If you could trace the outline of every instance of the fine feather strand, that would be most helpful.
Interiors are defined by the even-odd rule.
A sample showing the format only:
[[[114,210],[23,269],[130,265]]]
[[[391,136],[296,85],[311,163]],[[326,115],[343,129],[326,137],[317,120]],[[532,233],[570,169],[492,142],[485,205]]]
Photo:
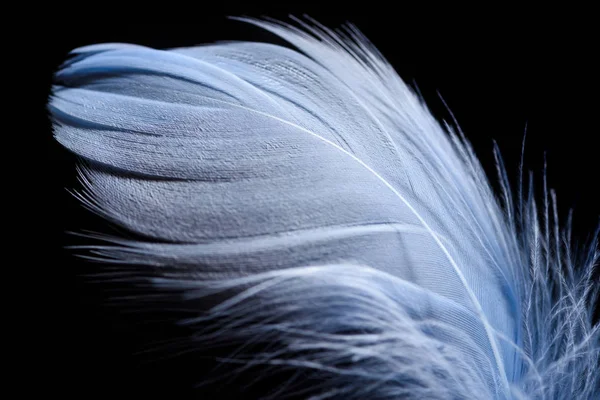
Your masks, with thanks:
[[[283,386],[263,395],[267,398],[301,397],[315,399],[344,398],[540,398],[544,399],[593,398],[598,392],[598,380],[593,370],[598,361],[598,326],[592,326],[590,304],[597,292],[591,280],[596,259],[595,238],[587,251],[572,253],[569,224],[562,235],[546,199],[541,225],[532,191],[514,205],[501,158],[497,157],[504,198],[503,212],[468,142],[449,128],[444,130],[371,44],[353,26],[344,34],[299,21],[305,30],[277,22],[246,20],[278,34],[303,53],[279,46],[240,42],[161,51],[133,45],[107,44],[79,48],[59,72],[49,107],[55,122],[55,136],[60,143],[87,161],[80,174],[85,188],[79,196],[90,210],[146,239],[100,238],[111,244],[88,246],[94,259],[128,266],[129,281],[147,281],[148,298],[164,291],[184,305],[193,300],[193,315],[181,322],[195,332],[170,351],[194,351],[213,346],[238,348],[237,352],[222,355],[222,362],[241,366],[231,373],[241,375],[253,369],[263,381],[282,368],[292,373]],[[205,384],[226,377],[198,378]],[[307,386],[293,372],[314,383]]]

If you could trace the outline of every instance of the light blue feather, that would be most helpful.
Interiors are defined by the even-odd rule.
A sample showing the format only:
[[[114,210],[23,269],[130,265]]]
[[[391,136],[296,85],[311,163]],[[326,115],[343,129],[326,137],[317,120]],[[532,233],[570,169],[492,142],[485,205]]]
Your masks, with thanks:
[[[186,301],[225,292],[220,304],[182,322],[198,332],[188,339],[191,348],[230,342],[270,344],[270,350],[256,354],[238,353],[229,359],[234,367],[256,368],[265,380],[278,367],[319,377],[323,384],[310,388],[290,384],[269,396],[276,399],[305,393],[306,399],[384,399],[413,398],[443,399],[512,398],[553,399],[596,398],[599,381],[594,369],[599,357],[598,326],[592,326],[589,299],[597,287],[590,281],[596,257],[594,244],[582,255],[571,254],[571,243],[564,244],[555,218],[548,229],[538,224],[538,213],[531,193],[514,207],[505,177],[505,203],[499,204],[480,165],[467,142],[449,129],[443,129],[372,45],[351,26],[345,36],[314,23],[300,29],[283,23],[247,20],[284,38],[300,51],[264,43],[227,43],[164,51],[123,44],[92,45],[74,51],[75,56],[56,74],[57,84],[50,102],[57,141],[86,161],[80,169],[85,189],[79,196],[95,213],[147,239],[104,238],[108,244],[89,246],[100,260],[135,265],[137,277],[146,277],[156,290],[173,289]]]

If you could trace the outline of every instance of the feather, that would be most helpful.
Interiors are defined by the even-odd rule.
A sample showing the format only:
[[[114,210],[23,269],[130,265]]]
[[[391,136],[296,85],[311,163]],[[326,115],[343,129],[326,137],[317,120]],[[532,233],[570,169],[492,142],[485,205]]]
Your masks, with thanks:
[[[335,32],[313,21],[298,21],[300,27],[273,21],[241,19],[279,35],[298,50],[264,43],[234,42],[165,50],[125,44],[93,45],[77,49],[59,71],[49,105],[57,141],[82,159],[79,170],[84,189],[76,195],[90,210],[137,236],[121,237],[93,236],[104,243],[87,245],[88,258],[112,264],[129,273],[126,282],[147,288],[147,298],[163,293],[165,301],[186,308],[188,315],[177,322],[191,332],[168,351],[201,351],[209,348],[236,349],[220,356],[220,362],[231,366],[228,373],[197,377],[199,385],[217,382],[252,371],[260,382],[283,372],[289,373],[281,385],[261,393],[262,398],[357,399],[469,399],[473,398],[590,399],[598,397],[599,327],[593,324],[591,305],[598,291],[591,278],[597,260],[596,235],[584,251],[573,253],[569,225],[562,233],[546,197],[541,223],[531,184],[528,192],[521,189],[515,205],[499,152],[497,156],[504,201],[499,203],[478,160],[461,132],[442,127],[368,40],[350,25],[344,33]]]

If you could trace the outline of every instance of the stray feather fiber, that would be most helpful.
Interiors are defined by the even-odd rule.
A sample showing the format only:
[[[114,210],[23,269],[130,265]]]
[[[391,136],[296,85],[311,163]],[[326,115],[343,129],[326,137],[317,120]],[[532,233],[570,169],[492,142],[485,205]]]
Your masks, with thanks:
[[[560,231],[554,194],[545,192],[540,212],[534,199],[531,175],[526,189],[521,176],[517,200],[513,200],[500,155],[496,152],[504,201],[498,203],[480,164],[465,137],[448,126],[443,129],[379,53],[352,25],[339,34],[313,21],[299,28],[282,22],[242,19],[282,37],[299,51],[264,43],[234,42],[162,51],[129,44],[100,44],[77,49],[59,71],[49,104],[57,141],[82,159],[79,171],[84,190],[76,195],[93,212],[140,237],[136,239],[94,236],[105,243],[87,246],[89,258],[113,264],[132,286],[142,285],[148,293],[134,300],[157,308],[156,298],[186,310],[189,316],[177,321],[191,333],[168,348],[169,353],[222,349],[219,362],[230,367],[227,371],[198,377],[198,385],[210,385],[251,373],[255,380],[250,386],[287,372],[281,383],[259,393],[261,398],[354,399],[596,399],[599,395],[600,327],[593,324],[592,309],[600,289],[592,274],[598,259],[596,231],[588,248],[575,252],[569,223]]]

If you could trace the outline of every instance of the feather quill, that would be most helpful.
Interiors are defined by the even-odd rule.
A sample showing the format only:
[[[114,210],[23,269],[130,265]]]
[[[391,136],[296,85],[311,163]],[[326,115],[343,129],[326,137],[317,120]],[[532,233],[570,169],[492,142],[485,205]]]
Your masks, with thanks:
[[[287,370],[291,377],[261,398],[358,399],[426,398],[431,399],[592,399],[598,396],[599,325],[593,325],[591,308],[599,289],[592,277],[597,258],[596,233],[587,249],[574,253],[569,224],[560,232],[554,194],[545,196],[541,220],[531,186],[524,195],[521,187],[515,206],[499,152],[497,156],[504,201],[497,201],[484,172],[466,139],[447,125],[444,130],[369,41],[351,26],[341,34],[309,20],[296,26],[274,21],[241,19],[273,32],[298,50],[264,43],[234,42],[162,51],[129,44],[100,44],[77,49],[59,71],[49,105],[57,141],[83,159],[79,170],[84,190],[77,195],[88,208],[140,238],[100,237],[105,243],[86,246],[92,259],[126,266],[130,282],[145,283],[150,294],[168,293],[170,300],[186,305],[190,316],[178,321],[192,331],[172,352],[219,347],[237,349],[220,360],[234,368],[227,374],[198,378],[200,384],[222,380],[252,370],[260,381]]]

